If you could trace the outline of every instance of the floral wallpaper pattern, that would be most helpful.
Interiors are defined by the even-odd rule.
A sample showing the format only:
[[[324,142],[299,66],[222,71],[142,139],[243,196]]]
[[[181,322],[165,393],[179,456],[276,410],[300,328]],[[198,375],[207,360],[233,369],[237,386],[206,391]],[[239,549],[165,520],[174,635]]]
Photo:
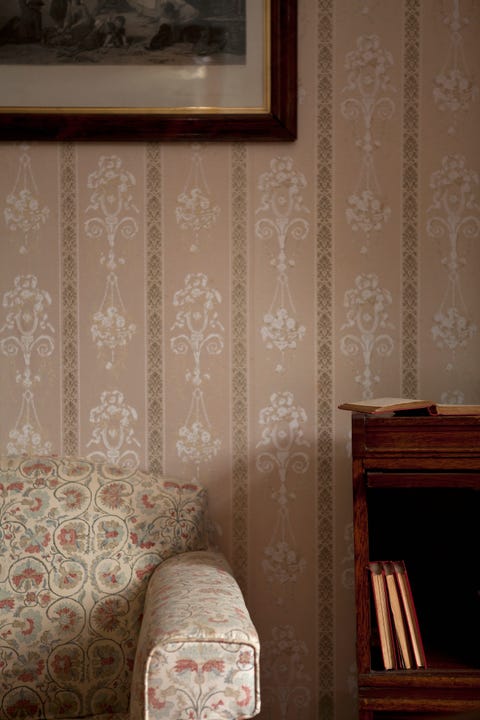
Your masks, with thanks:
[[[480,218],[478,214],[480,207],[479,180],[478,173],[465,167],[465,160],[464,156],[443,156],[441,163],[441,168],[431,175],[432,204],[428,210],[427,234],[433,239],[441,243],[440,263],[446,273],[445,292],[434,318],[434,323],[431,328],[432,339],[438,348],[449,348],[454,360],[456,348],[466,347],[468,343],[477,333],[477,325],[471,316],[462,294],[461,272],[467,261],[463,244],[480,237]]]
[[[356,717],[350,416],[336,408],[341,401],[383,395],[416,395],[446,402],[479,402],[480,157],[478,141],[480,102],[478,85],[480,6],[470,0],[299,0],[299,135],[295,143],[4,143],[0,145],[0,390],[0,445],[2,452],[65,452],[171,474],[207,486],[215,540],[230,560],[260,634],[262,645],[262,720],[352,720]]]
[[[13,289],[4,292],[2,305],[5,310],[5,322],[1,330],[0,350],[3,355],[16,360],[16,381],[21,389],[18,415],[14,426],[9,431],[6,449],[9,454],[19,454],[33,451],[46,454],[52,451],[52,443],[42,438],[42,427],[36,410],[34,388],[36,383],[41,382],[40,370],[35,370],[36,365],[35,360],[43,360],[50,357],[54,350],[54,329],[48,319],[48,307],[53,303],[48,292],[38,287],[38,279],[35,275],[15,276]]]
[[[218,309],[222,301],[220,293],[209,286],[207,276],[202,273],[187,274],[184,281],[184,288],[176,292],[173,299],[173,306],[179,309],[171,329],[172,333],[170,344],[171,351],[177,355],[191,355],[193,366],[185,371],[185,381],[192,386],[191,399],[184,423],[178,430],[177,453],[182,462],[193,464],[195,469],[194,476],[199,477],[201,464],[206,463],[220,451],[221,442],[212,431],[207,412],[204,393],[202,385],[212,379],[208,372],[201,372],[201,361],[204,355],[220,355],[224,349],[224,327],[219,318]]]
[[[341,105],[342,113],[347,120],[354,124],[354,143],[361,156],[359,166],[357,183],[348,198],[348,206],[345,212],[347,221],[353,231],[360,234],[364,243],[361,248],[361,252],[368,252],[367,244],[371,236],[385,230],[386,224],[391,214],[391,209],[382,197],[381,185],[377,176],[374,157],[381,147],[381,143],[377,126],[391,119],[395,111],[395,104],[392,98],[397,89],[390,82],[389,69],[393,64],[393,55],[382,47],[378,35],[358,36],[356,49],[349,52],[345,60],[345,68],[347,72],[347,83],[343,91],[347,96]]]

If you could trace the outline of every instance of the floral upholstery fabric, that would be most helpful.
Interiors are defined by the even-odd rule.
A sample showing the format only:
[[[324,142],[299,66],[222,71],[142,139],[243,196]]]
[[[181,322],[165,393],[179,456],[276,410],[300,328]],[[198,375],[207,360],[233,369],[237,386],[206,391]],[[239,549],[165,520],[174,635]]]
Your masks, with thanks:
[[[194,483],[183,484],[174,480],[75,458],[36,457],[1,457],[0,462],[0,719],[5,720],[102,716],[123,720],[129,711],[131,679],[148,582],[155,568],[170,555],[206,548],[205,516],[206,492]]]
[[[135,665],[132,689],[131,720],[229,720],[254,717],[260,710],[259,675],[259,644],[257,635],[236,583],[223,557],[214,552],[193,552],[171,558],[160,566],[152,577],[147,593],[145,608],[145,621],[142,626]]]

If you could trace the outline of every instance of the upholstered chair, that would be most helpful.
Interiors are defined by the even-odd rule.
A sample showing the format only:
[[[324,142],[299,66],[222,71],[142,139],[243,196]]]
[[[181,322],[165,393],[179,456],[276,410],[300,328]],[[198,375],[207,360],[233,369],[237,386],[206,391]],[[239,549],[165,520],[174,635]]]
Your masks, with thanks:
[[[259,640],[239,587],[223,555],[208,546],[207,492],[197,483],[180,481],[76,457],[0,457],[0,719],[5,720],[35,720],[63,718],[85,718],[102,720],[237,720],[255,717],[260,709],[259,670]]]

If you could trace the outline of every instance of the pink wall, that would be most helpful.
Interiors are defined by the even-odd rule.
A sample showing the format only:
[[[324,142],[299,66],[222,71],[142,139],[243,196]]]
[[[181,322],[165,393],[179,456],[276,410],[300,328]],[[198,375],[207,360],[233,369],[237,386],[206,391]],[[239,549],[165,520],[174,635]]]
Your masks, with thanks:
[[[480,225],[479,50],[480,6],[469,0],[299,0],[299,139],[294,144],[41,144],[0,146],[0,297],[1,450],[78,453],[136,464],[185,478],[197,477],[209,487],[212,511],[220,542],[235,569],[262,637],[263,720],[353,720],[355,712],[353,569],[350,475],[349,414],[335,409],[340,401],[380,395],[415,395],[445,402],[479,402]],[[191,218],[182,213],[198,191],[204,198]]]

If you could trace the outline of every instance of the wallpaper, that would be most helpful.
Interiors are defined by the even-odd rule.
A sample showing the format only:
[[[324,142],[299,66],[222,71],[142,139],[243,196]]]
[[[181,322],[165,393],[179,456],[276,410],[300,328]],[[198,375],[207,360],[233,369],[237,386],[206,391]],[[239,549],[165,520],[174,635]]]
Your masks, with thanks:
[[[385,395],[416,396],[444,402],[479,402],[480,242],[480,79],[480,3],[472,0],[299,0],[299,135],[295,143],[0,143],[0,445],[2,452],[74,453],[198,480],[209,488],[213,539],[226,554],[244,593],[262,642],[262,720],[354,720],[356,713],[350,415],[336,409],[341,401]]]

